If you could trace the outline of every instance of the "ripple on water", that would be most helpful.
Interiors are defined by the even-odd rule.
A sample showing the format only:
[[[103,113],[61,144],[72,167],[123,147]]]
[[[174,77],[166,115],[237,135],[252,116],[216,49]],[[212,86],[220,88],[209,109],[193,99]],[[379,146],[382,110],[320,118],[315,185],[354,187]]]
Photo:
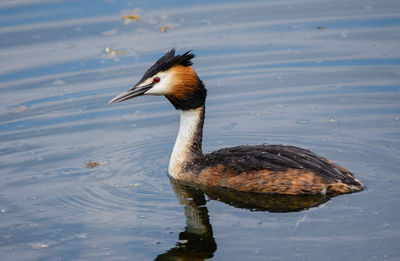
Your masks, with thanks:
[[[175,197],[169,187],[169,182],[166,176],[166,169],[169,154],[165,155],[163,150],[155,151],[152,148],[159,148],[166,145],[167,141],[157,138],[140,141],[130,142],[117,146],[105,156],[101,154],[101,158],[106,158],[106,162],[98,167],[85,171],[85,175],[81,176],[81,182],[73,191],[69,190],[63,190],[57,193],[57,197],[48,197],[48,204],[58,208],[67,213],[99,213],[98,219],[99,223],[104,217],[100,214],[103,212],[111,213],[116,211],[129,213],[134,216],[135,214],[139,217],[150,211],[150,209],[154,209],[154,201],[158,202],[156,207],[159,211],[168,205],[164,204],[165,197]],[[76,176],[67,181],[73,183]],[[83,170],[78,169],[71,172],[79,172]],[[68,175],[75,175],[72,173]]]
[[[146,68],[168,49],[174,47],[179,51],[193,49],[196,56],[194,67],[208,88],[207,112],[204,139],[204,152],[242,144],[277,144],[294,145],[311,150],[340,164],[354,172],[369,188],[364,192],[335,198],[322,206],[304,212],[283,214],[241,211],[213,200],[206,203],[218,246],[215,259],[290,259],[300,256],[304,259],[345,259],[398,256],[398,214],[399,110],[399,6],[395,0],[377,4],[373,1],[323,1],[305,0],[296,2],[268,1],[233,2],[175,6],[162,1],[154,3],[158,8],[149,8],[143,1],[139,22],[125,25],[120,21],[120,12],[131,12],[132,7],[120,1],[96,2],[95,9],[89,2],[77,13],[69,1],[57,1],[49,5],[42,1],[2,1],[0,23],[0,74],[2,101],[0,105],[0,180],[1,250],[10,259],[25,259],[29,256],[46,259],[48,252],[62,259],[106,259],[107,255],[122,259],[152,260],[159,253],[173,247],[185,225],[184,215],[165,174],[179,124],[179,116],[164,98],[144,97],[113,106],[107,104],[110,99],[139,80]],[[112,50],[124,50],[124,54],[108,58],[104,51],[106,46]],[[106,163],[90,169],[84,165],[91,160]],[[170,30],[161,34],[159,27],[171,24]]]

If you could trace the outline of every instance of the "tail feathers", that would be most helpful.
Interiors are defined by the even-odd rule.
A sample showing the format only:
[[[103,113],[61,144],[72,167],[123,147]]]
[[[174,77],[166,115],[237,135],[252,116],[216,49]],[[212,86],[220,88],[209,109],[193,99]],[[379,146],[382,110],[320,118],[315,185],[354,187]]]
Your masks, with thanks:
[[[322,193],[323,194],[327,193],[328,192],[343,194],[346,193],[351,193],[355,192],[362,191],[364,188],[363,184],[356,179],[353,180],[356,182],[352,182],[354,183],[350,185],[340,182],[330,184]]]

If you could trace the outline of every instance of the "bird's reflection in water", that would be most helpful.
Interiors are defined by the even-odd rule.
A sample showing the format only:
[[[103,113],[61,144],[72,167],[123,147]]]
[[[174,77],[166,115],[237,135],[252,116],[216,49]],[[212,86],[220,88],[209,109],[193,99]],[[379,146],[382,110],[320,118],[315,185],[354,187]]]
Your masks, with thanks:
[[[212,257],[217,247],[213,234],[212,227],[209,220],[208,211],[206,204],[205,194],[198,188],[187,186],[171,179],[171,183],[180,203],[184,206],[184,211],[186,218],[186,226],[184,231],[179,234],[179,240],[174,248],[172,248],[165,253],[158,256],[155,260],[204,260]]]
[[[174,191],[177,196],[179,201],[184,207],[184,211],[186,218],[186,226],[184,231],[179,234],[179,240],[173,248],[158,256],[155,260],[205,260],[212,257],[217,248],[207,210],[206,203],[205,193],[211,199],[223,202],[238,208],[243,208],[255,211],[284,212],[295,212],[318,206],[326,202],[335,195],[299,195],[301,196],[246,193],[226,189],[194,186],[171,179],[171,183]]]

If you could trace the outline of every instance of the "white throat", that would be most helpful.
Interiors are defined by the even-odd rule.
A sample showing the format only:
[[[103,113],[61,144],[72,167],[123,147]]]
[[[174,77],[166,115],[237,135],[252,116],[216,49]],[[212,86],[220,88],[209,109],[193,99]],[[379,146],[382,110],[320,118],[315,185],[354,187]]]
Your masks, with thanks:
[[[171,156],[169,164],[169,174],[174,178],[179,179],[181,175],[184,175],[184,170],[185,164],[189,163],[192,160],[202,155],[201,147],[202,137],[202,133],[204,117],[204,106],[195,109],[189,110],[180,110],[180,124],[179,131]]]

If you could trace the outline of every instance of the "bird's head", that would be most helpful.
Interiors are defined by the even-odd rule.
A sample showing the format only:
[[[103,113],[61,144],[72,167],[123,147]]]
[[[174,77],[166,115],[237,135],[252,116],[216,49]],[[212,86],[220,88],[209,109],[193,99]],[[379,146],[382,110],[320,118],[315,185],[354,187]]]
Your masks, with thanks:
[[[130,89],[118,95],[109,102],[111,104],[116,103],[135,97],[143,95],[163,95],[174,105],[176,109],[185,110],[194,109],[204,105],[207,92],[203,84],[192,67],[191,68],[192,62],[191,60],[196,56],[189,51],[181,55],[175,55],[175,49],[173,49],[168,52],[146,71],[140,81]]]

